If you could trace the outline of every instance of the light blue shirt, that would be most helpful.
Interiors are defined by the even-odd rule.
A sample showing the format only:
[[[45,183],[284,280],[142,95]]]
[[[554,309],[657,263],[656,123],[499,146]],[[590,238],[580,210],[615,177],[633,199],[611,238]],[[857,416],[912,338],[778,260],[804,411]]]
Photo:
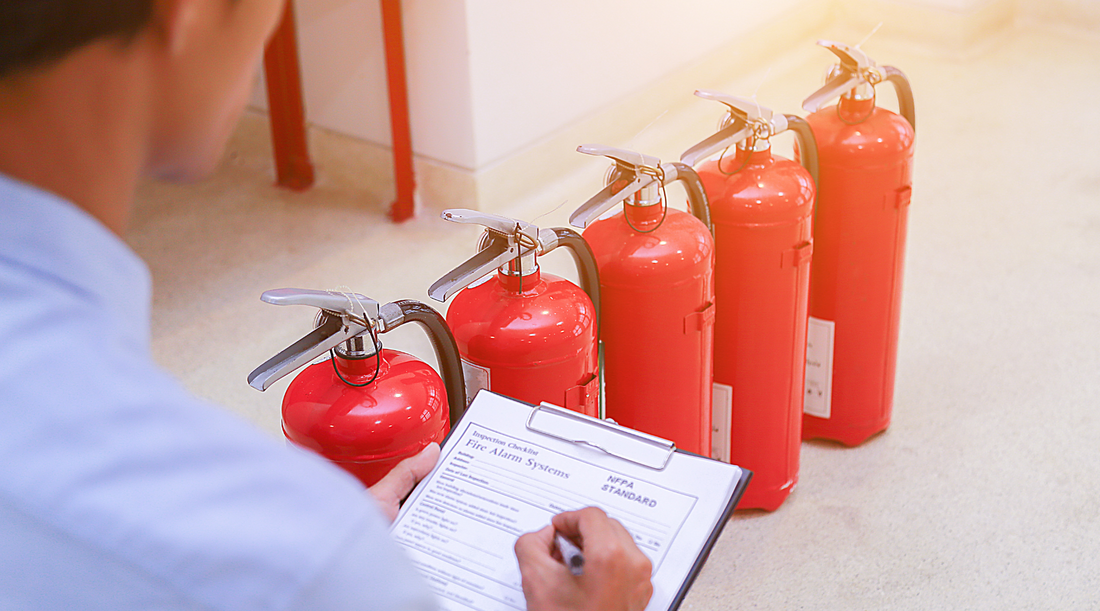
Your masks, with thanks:
[[[135,609],[271,610],[434,609],[432,594],[388,534],[388,524],[357,480],[310,453],[289,449],[226,411],[197,401],[154,364],[149,351],[150,279],[146,265],[119,239],[91,216],[67,201],[0,175],[0,609],[116,610]]]

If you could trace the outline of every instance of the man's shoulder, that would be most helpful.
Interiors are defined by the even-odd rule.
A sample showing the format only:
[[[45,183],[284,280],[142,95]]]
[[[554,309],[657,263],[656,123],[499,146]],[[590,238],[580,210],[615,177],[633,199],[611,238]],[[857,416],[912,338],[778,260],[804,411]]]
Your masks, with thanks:
[[[359,482],[305,451],[289,449],[233,414],[195,399],[156,365],[138,342],[121,339],[95,309],[55,295],[46,307],[40,304],[17,315],[11,309],[0,324],[0,392],[6,398],[0,409],[0,497],[9,509],[36,522],[45,549],[66,545],[98,560],[95,566],[72,567],[74,575],[95,575],[124,566],[175,591],[248,608],[261,599],[271,609],[297,597],[338,555],[348,539],[368,527],[384,536],[386,528]],[[0,573],[7,573],[21,552],[10,549],[0,552]],[[1,540],[18,527],[0,515]]]

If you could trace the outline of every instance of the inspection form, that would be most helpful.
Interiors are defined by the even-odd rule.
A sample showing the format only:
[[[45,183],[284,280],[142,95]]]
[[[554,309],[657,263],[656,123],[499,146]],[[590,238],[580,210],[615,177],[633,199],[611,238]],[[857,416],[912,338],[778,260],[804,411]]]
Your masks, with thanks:
[[[568,412],[546,412],[482,390],[448,440],[435,470],[418,486],[404,506],[390,531],[433,587],[443,609],[481,611],[526,609],[513,547],[519,535],[544,527],[556,513],[594,505],[621,522],[653,564],[654,595],[648,610],[670,609],[678,603],[746,484],[749,475],[737,467],[693,455],[668,450],[615,427]]]

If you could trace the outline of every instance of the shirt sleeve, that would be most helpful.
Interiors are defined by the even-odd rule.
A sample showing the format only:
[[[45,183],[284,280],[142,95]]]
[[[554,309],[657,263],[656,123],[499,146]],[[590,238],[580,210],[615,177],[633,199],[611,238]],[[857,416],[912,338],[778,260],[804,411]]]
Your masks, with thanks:
[[[0,583],[36,583],[48,588],[46,592],[24,589],[0,591],[0,609],[185,609],[263,611],[287,609],[334,610],[414,610],[434,608],[433,595],[389,534],[387,521],[358,480],[310,452],[288,448],[228,411],[199,401],[153,363],[144,347],[117,332],[78,296],[62,294],[22,306],[17,298],[0,319],[0,337],[8,340],[0,358],[0,392],[5,398],[0,446],[0,508],[0,540]],[[82,604],[50,606],[47,601],[86,601]],[[17,531],[27,535],[25,544],[13,545]],[[22,295],[31,295],[39,286],[28,283]]]
[[[368,609],[395,611],[429,611],[437,608],[436,600],[425,583],[406,561],[380,567],[376,559],[381,555],[404,555],[388,535],[388,530],[375,522],[364,526],[333,559],[332,563],[321,573],[315,583],[303,593],[303,597],[291,608],[295,611],[361,611]]]

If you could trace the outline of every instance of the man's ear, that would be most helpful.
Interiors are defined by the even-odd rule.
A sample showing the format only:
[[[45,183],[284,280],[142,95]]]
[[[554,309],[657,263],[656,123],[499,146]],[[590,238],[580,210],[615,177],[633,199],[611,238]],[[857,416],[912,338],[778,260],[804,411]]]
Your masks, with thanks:
[[[159,38],[163,41],[165,48],[171,56],[177,56],[184,51],[193,39],[195,27],[198,25],[203,3],[207,0],[156,0],[152,26]]]

